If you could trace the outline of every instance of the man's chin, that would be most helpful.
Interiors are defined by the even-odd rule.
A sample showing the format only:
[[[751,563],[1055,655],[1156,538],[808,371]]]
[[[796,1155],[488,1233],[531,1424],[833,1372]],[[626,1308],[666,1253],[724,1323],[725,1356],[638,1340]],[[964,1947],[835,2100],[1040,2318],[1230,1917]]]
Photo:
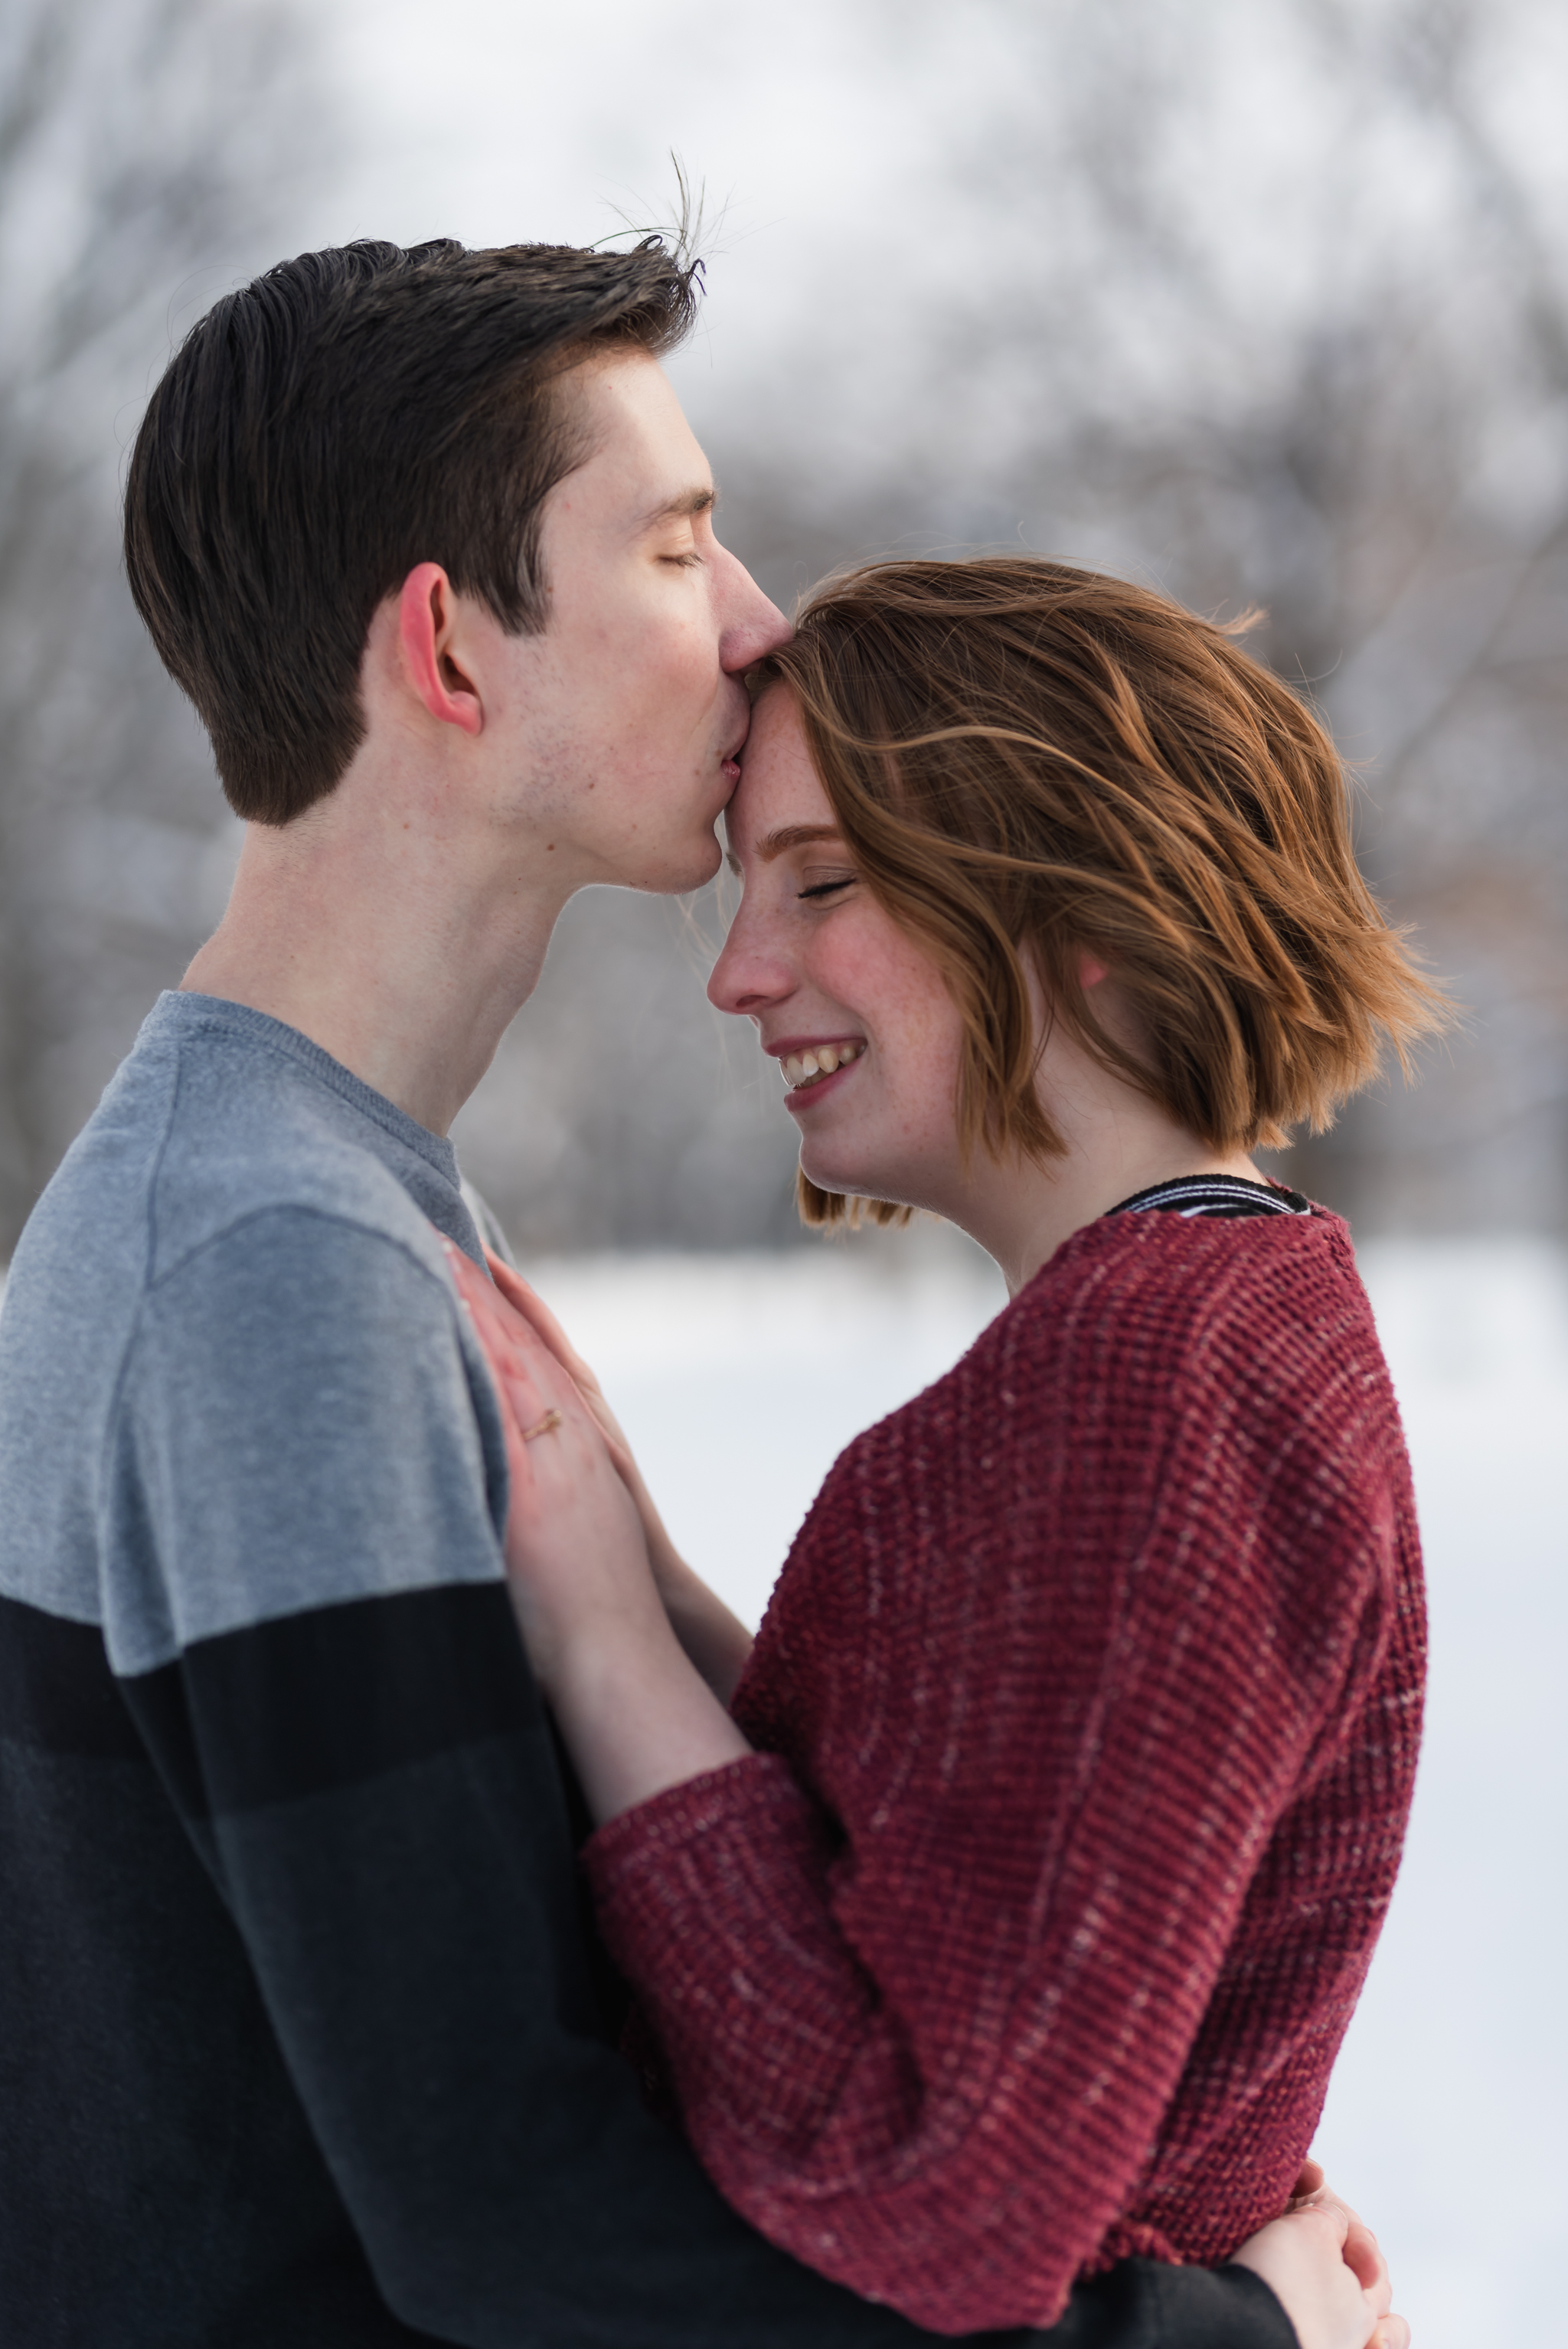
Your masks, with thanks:
[[[723,854],[714,829],[717,817],[709,817],[704,829],[701,817],[677,831],[673,825],[659,837],[651,838],[640,832],[620,843],[620,853],[612,859],[605,859],[594,877],[602,884],[649,894],[681,895],[698,890],[714,878],[723,863]]]
[[[632,885],[657,894],[684,895],[700,889],[715,877],[724,860],[717,837],[710,832],[684,846],[682,852],[662,860],[662,869],[636,880]]]

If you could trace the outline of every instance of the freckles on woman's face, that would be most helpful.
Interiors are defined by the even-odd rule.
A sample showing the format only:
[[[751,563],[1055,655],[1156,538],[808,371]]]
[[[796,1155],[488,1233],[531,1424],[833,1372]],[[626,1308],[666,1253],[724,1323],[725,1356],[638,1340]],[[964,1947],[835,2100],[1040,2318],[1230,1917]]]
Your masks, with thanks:
[[[731,857],[744,881],[741,905],[709,985],[710,998],[723,1009],[754,1019],[764,1051],[780,1061],[788,1108],[801,1130],[801,1168],[820,1187],[942,1209],[960,1172],[954,1107],[963,1025],[935,962],[921,941],[899,926],[872,890],[841,834],[786,688],[775,686],[758,704],[728,821]]]

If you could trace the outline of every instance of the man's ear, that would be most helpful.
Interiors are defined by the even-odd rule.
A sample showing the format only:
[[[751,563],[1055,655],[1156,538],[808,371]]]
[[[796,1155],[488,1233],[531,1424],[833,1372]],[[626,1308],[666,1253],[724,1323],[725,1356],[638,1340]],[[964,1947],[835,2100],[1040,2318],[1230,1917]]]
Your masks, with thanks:
[[[444,569],[433,563],[417,565],[406,577],[399,595],[399,644],[407,680],[430,715],[440,722],[449,723],[476,737],[482,730],[485,716],[478,690],[452,655],[457,626],[457,598]]]

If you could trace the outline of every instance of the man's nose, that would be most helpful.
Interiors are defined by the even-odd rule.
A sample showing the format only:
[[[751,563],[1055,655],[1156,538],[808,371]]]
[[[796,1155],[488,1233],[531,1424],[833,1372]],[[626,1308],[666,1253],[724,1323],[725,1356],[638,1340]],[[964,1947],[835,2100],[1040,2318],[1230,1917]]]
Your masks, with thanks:
[[[794,632],[785,616],[759,588],[739,560],[724,549],[719,550],[723,564],[720,649],[721,667],[727,674],[739,674],[789,640]]]

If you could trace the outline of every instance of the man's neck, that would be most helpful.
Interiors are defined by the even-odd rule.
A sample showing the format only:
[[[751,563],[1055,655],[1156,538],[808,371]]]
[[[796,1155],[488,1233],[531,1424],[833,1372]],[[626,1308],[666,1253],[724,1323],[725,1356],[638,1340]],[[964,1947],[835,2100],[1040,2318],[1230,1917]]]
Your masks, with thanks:
[[[397,819],[378,826],[343,822],[330,801],[284,830],[249,829],[224,920],[185,972],[181,987],[250,1006],[296,1029],[429,1130],[443,1134],[489,1065],[503,1031],[534,987],[563,895],[553,874],[546,889],[521,848],[455,842],[438,827]]]

